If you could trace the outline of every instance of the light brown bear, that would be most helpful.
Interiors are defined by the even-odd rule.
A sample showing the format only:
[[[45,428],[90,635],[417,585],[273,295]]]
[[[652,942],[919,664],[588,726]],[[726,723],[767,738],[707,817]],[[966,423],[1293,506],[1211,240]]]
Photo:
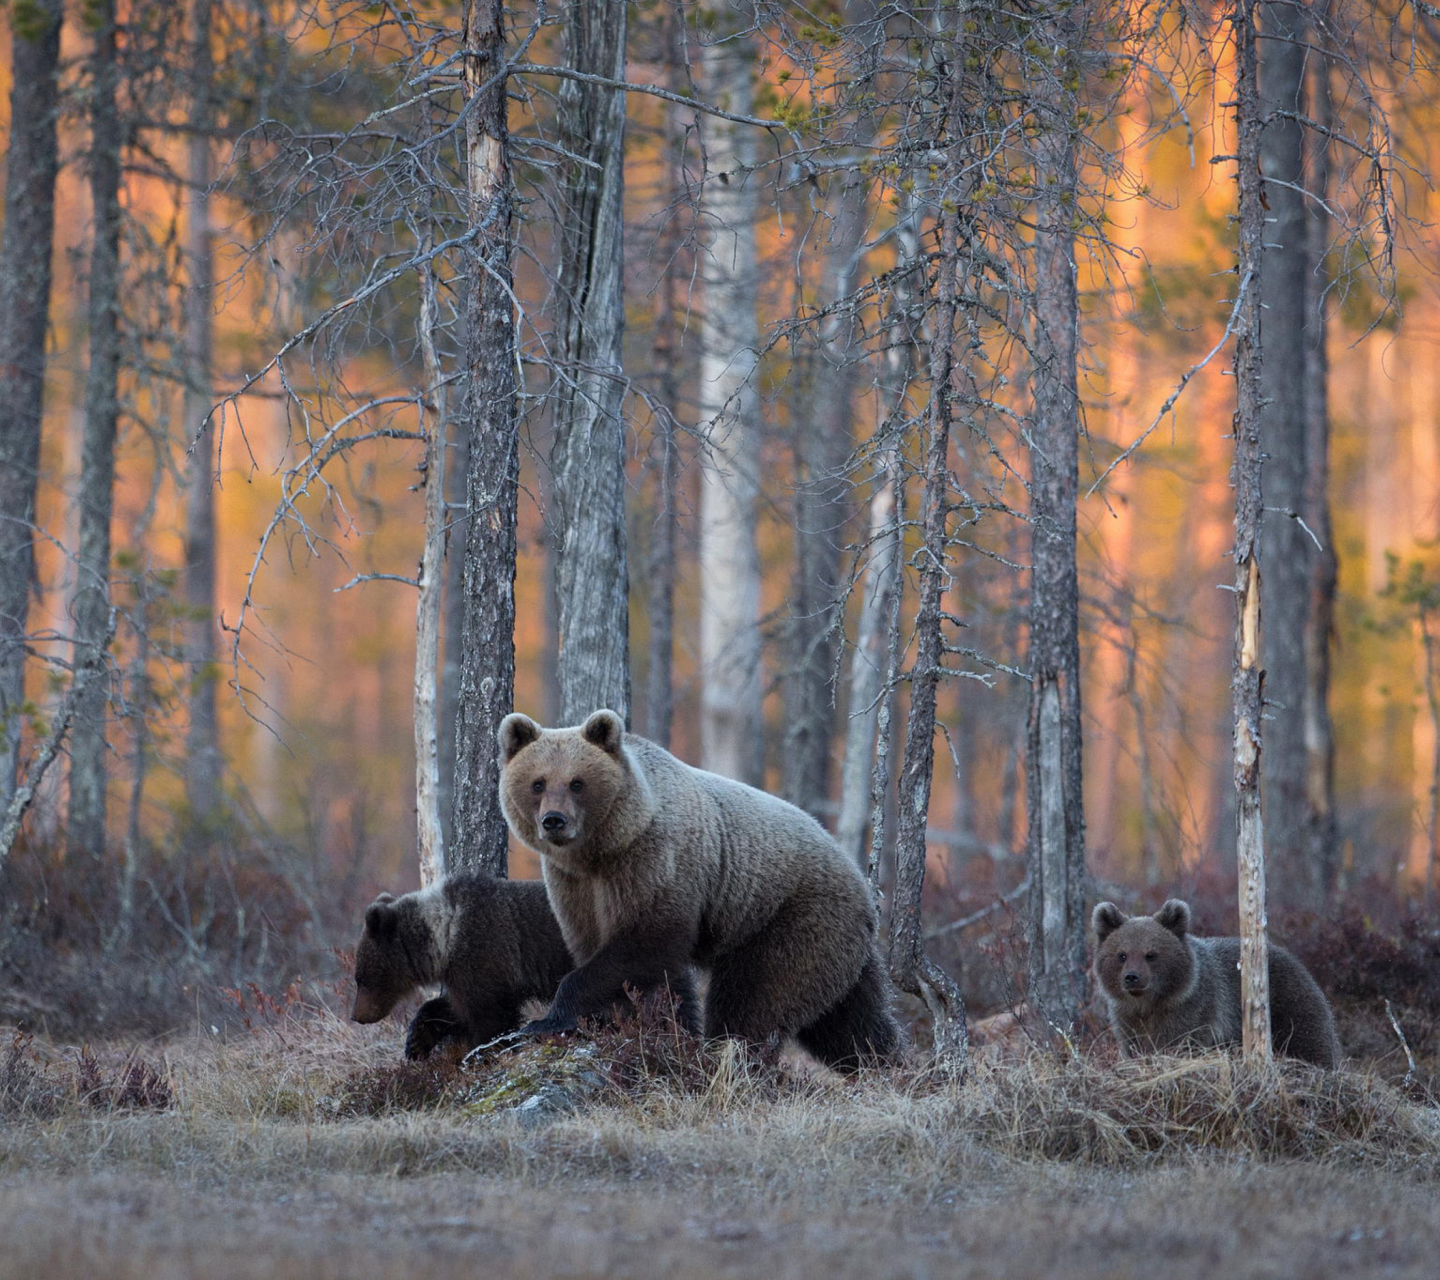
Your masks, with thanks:
[[[1092,921],[1097,944],[1095,968],[1122,1052],[1128,1057],[1147,1052],[1240,1045],[1242,1033],[1238,938],[1198,938],[1190,934],[1191,913],[1185,901],[1170,899],[1152,916],[1127,917],[1110,901],[1094,907]],[[1303,965],[1283,947],[1268,947],[1273,1048],[1276,1052],[1329,1068],[1337,1067],[1341,1053],[1327,999]]]
[[[793,1036],[821,1061],[842,1068],[898,1059],[902,1044],[877,946],[875,913],[866,880],[820,825],[802,810],[761,791],[685,764],[656,744],[627,733],[614,711],[600,710],[578,728],[544,729],[521,713],[507,716],[500,728],[502,807],[513,834],[539,854],[550,901],[578,967],[561,982],[548,1014],[527,1028],[536,1033],[561,1031],[612,1002],[626,984],[644,990],[667,984],[681,996],[685,1017],[696,1022],[692,966],[709,971],[704,1027],[707,1035],[763,1039],[774,1033]]]
[[[353,1021],[370,1024],[386,1017],[400,1000],[422,985],[444,983],[445,993],[424,1003],[410,1024],[404,1052],[408,1058],[424,1058],[443,1043],[455,1042],[468,1049],[519,1027],[523,1021],[522,1006],[528,1001],[548,1002],[561,979],[575,967],[540,881],[502,881],[478,872],[457,872],[426,889],[396,898],[383,893],[366,909],[364,931],[356,950]]]

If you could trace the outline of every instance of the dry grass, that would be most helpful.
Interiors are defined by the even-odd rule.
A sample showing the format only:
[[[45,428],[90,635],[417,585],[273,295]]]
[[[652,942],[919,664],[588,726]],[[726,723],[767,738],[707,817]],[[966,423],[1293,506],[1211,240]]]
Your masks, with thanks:
[[[1203,1275],[1430,1276],[1440,1243],[1440,1114],[1364,1073],[1324,1073],[1296,1066],[1260,1070],[1220,1057],[1115,1064],[1034,1056],[978,1065],[959,1086],[900,1071],[848,1080],[789,1071],[774,1056],[696,1042],[659,1026],[610,1035],[581,1046],[536,1045],[469,1067],[398,1064],[394,1026],[364,1029],[315,1013],[230,1043],[212,1035],[92,1056],[105,1088],[79,1088],[83,1058],[56,1045],[15,1045],[0,1078],[0,1234],[0,1275],[341,1277],[423,1268],[426,1277],[472,1274],[480,1257],[488,1274],[585,1276],[876,1275],[1152,1277],[1158,1249],[1170,1280]],[[576,1110],[532,1127],[510,1109],[518,1098],[551,1087],[574,1090]],[[125,1090],[140,1062],[165,1093]]]

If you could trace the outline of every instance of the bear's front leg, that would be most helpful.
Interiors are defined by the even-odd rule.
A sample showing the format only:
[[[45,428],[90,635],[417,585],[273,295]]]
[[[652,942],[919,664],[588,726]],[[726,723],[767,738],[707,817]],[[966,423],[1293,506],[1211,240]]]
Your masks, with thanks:
[[[523,1026],[521,1032],[528,1035],[555,1034],[576,1029],[579,1019],[606,1013],[625,998],[627,986],[645,993],[666,986],[680,998],[681,1016],[690,1030],[699,1031],[698,1004],[690,962],[693,946],[687,936],[658,937],[640,931],[612,939],[584,964],[563,978],[546,1015]]]
[[[404,1050],[405,1057],[412,1060],[426,1058],[445,1041],[460,1037],[463,1031],[460,1019],[448,995],[442,994],[423,1003],[411,1022],[407,1032]]]

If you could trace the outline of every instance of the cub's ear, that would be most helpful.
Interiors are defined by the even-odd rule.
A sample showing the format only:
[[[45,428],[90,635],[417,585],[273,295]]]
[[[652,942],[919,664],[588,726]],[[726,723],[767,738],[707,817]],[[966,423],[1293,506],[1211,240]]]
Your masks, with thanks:
[[[1092,926],[1098,942],[1102,942],[1125,922],[1127,918],[1114,903],[1106,901],[1096,905],[1092,913]]]
[[[396,933],[398,922],[398,911],[394,904],[394,898],[389,893],[382,893],[367,909],[365,915],[366,932],[378,940],[387,940]]]
[[[513,713],[503,719],[498,732],[498,740],[503,763],[509,763],[521,749],[538,739],[541,732],[540,726],[525,714]]]
[[[1187,903],[1183,900],[1169,899],[1153,917],[1160,925],[1173,933],[1178,937],[1183,938],[1189,930],[1191,922],[1191,913]]]
[[[581,729],[583,739],[613,755],[618,755],[623,742],[624,726],[620,717],[613,710],[604,709],[593,712],[587,719]]]

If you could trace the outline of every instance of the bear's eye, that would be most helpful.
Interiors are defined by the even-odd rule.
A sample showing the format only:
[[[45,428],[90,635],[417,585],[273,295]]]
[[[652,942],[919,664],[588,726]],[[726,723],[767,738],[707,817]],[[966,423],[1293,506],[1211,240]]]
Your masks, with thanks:
[[[1154,962],[1157,957],[1157,953],[1151,952],[1146,952],[1145,958],[1147,962]]]
[[[583,780],[579,778],[573,778],[569,784],[569,791],[577,793],[583,790],[584,786]]]
[[[1127,959],[1127,953],[1122,951],[1123,952],[1118,953],[1117,958],[1120,963],[1125,963]]]
[[[534,794],[542,794],[546,788],[546,784],[544,779],[535,779],[531,785],[531,789]]]

